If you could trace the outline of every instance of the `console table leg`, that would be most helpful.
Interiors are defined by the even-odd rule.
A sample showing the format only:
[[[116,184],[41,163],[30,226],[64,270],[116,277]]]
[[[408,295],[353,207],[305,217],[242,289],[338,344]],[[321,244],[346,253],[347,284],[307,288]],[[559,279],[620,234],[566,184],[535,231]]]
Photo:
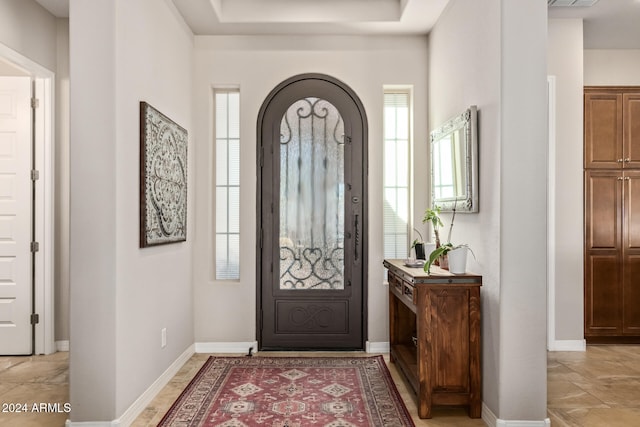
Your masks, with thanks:
[[[481,403],[472,403],[469,407],[469,417],[472,418],[481,418],[481,414],[482,408]]]
[[[430,393],[422,392],[425,390],[421,390],[419,394],[418,412],[419,418],[424,419],[428,419],[432,418],[431,403]]]

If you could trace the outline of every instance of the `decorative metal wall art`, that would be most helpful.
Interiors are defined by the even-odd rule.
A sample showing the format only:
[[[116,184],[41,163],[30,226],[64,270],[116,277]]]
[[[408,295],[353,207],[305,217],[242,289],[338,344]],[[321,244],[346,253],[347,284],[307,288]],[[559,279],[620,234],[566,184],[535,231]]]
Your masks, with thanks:
[[[146,102],[140,102],[140,247],[172,243],[186,240],[187,198],[187,152],[188,138],[187,131],[168,118]]]

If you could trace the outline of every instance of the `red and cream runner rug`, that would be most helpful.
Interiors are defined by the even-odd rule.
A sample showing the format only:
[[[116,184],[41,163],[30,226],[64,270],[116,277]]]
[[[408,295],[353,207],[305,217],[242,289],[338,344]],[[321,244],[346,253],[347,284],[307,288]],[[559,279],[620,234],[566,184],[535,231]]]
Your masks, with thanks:
[[[159,426],[239,427],[248,426],[281,427],[303,427],[307,426],[330,427],[370,426],[389,427],[414,426],[387,368],[382,356],[366,357],[297,357],[251,357],[211,357],[204,365],[163,418]]]

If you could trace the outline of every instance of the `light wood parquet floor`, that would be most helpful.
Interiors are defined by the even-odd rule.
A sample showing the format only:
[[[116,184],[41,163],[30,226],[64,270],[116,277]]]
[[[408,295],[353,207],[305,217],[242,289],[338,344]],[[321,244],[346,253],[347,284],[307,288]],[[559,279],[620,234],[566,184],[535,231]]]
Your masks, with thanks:
[[[589,346],[586,352],[554,352],[548,354],[548,414],[553,427],[634,427],[640,425],[640,346]],[[68,416],[63,405],[69,401],[68,376],[68,353],[62,352],[47,356],[0,357],[0,404],[28,404],[29,412],[16,413],[0,412],[0,427],[63,427]],[[156,426],[166,411],[206,360],[209,354],[196,354],[188,361],[139,416],[131,426],[136,427]],[[484,426],[483,420],[468,418],[463,408],[436,408],[432,420],[422,420],[418,418],[414,399],[396,370],[394,365],[390,363],[390,369],[399,390],[417,426],[450,427]],[[33,404],[60,404],[42,412],[33,412]],[[59,413],[50,411],[59,408]],[[269,355],[263,352],[259,355]],[[296,353],[286,353],[292,356]]]

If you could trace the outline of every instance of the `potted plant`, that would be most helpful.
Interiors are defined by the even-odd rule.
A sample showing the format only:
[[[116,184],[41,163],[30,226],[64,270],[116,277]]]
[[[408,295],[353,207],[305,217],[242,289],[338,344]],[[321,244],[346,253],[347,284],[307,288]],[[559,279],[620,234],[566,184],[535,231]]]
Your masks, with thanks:
[[[440,246],[440,241],[439,228],[443,226],[442,221],[440,217],[441,207],[436,205],[433,209],[427,209],[423,218],[422,222],[425,223],[430,222],[432,226],[434,233],[435,238],[436,248]]]
[[[426,209],[422,222],[425,223],[430,222],[433,229],[435,240],[435,248],[439,248],[441,244],[439,230],[443,225],[440,215],[441,211],[441,206],[436,205],[431,209]],[[440,265],[440,258],[436,258],[435,265]]]
[[[415,250],[415,255],[416,259],[426,260],[425,252],[424,243],[421,233],[415,228],[414,227],[414,231],[419,235],[419,240],[417,237],[412,243],[411,249]]]
[[[454,245],[450,242],[456,213],[455,205],[454,207],[448,235],[447,242],[443,244],[439,244],[439,238],[438,227],[435,225],[437,222],[439,227],[443,225],[439,217],[440,207],[435,206],[433,210],[427,210],[425,214],[424,221],[430,220],[434,226],[434,232],[436,236],[436,248],[430,254],[424,265],[424,271],[430,274],[430,268],[432,264],[438,265],[438,260],[446,260],[446,262],[441,262],[441,267],[444,263],[452,274],[462,274],[466,272],[466,260],[467,252],[470,250],[475,260],[475,255],[467,244]]]
[[[451,273],[456,274],[462,274],[466,272],[466,267],[467,251],[471,252],[475,260],[475,255],[468,244],[453,245],[452,243],[448,242],[443,244],[430,253],[429,258],[425,263],[424,270],[427,274],[430,274],[430,267],[435,261],[441,257],[447,256],[448,260],[448,268]]]

